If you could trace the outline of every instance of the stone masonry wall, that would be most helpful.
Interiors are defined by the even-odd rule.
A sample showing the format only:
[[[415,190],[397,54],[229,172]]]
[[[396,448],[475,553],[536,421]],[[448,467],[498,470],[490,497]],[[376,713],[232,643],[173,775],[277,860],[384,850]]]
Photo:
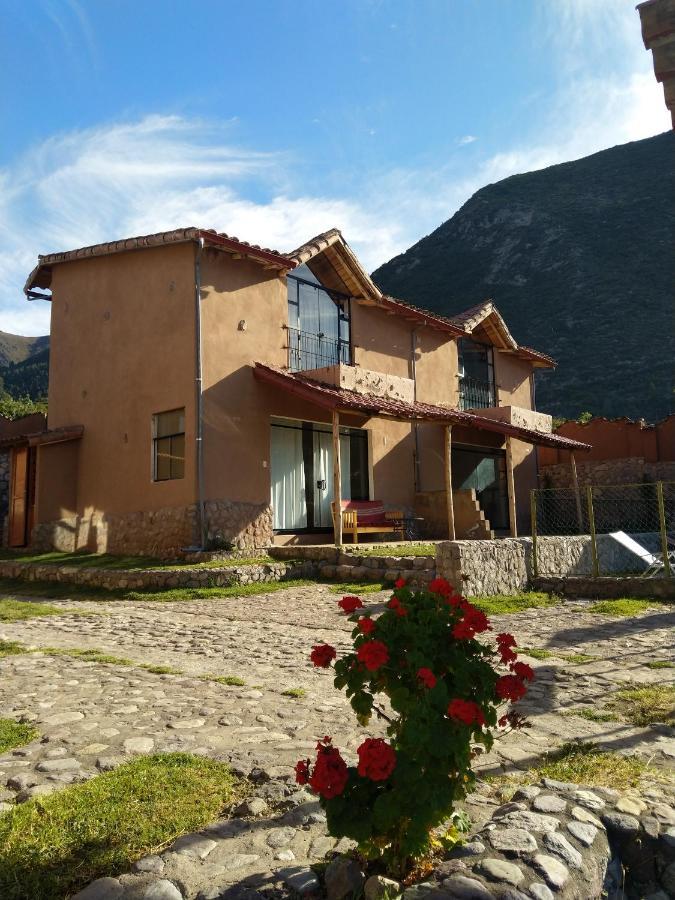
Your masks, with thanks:
[[[641,456],[597,461],[576,460],[579,485],[606,485],[639,484],[644,482],[667,481],[675,481],[675,461],[646,462]],[[542,488],[573,488],[571,467],[567,462],[544,466],[541,471]]]
[[[459,590],[469,596],[512,593],[524,590],[534,577],[532,537],[499,540],[442,542],[437,545],[437,574],[446,578]],[[593,571],[590,535],[538,537],[537,542],[538,575],[543,576],[591,576]],[[636,557],[608,535],[597,535],[597,544],[600,572],[604,575],[614,575],[634,572],[638,575],[646,568]],[[659,551],[659,535],[652,533],[631,535],[644,547],[652,552]]]
[[[175,557],[184,547],[199,543],[197,508],[195,504],[185,507],[174,507],[151,511],[142,511],[121,515],[95,514],[89,517],[74,517],[37,525],[33,531],[31,545],[36,550],[56,550],[71,552],[81,549],[123,555],[148,555],[165,558]],[[208,540],[218,543],[230,542],[238,549],[254,549],[269,546],[273,537],[271,508],[265,504],[252,504],[220,500],[206,502],[205,507]]]

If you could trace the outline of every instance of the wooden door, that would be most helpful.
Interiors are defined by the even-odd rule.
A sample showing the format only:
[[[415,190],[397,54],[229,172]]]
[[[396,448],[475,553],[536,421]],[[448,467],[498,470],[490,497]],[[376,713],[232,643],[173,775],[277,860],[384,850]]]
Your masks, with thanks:
[[[12,469],[10,503],[9,532],[9,547],[21,547],[26,545],[27,525],[29,454],[28,447],[22,447],[13,449],[12,460]]]

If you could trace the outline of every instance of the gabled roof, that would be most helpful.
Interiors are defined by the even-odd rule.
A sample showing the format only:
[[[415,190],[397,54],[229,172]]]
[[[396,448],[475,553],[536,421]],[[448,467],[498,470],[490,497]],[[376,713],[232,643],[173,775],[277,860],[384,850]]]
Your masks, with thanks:
[[[541,432],[473,413],[417,401],[412,403],[392,398],[365,394],[321,383],[300,373],[291,373],[282,369],[256,362],[253,375],[259,380],[296,395],[322,408],[388,418],[407,422],[420,421],[462,425],[517,438],[527,443],[564,449],[572,451],[586,451],[592,449],[590,445],[554,434]]]
[[[380,307],[391,315],[398,315],[411,322],[458,337],[471,334],[481,325],[495,346],[529,361],[539,367],[553,367],[556,363],[547,355],[518,345],[492,301],[487,300],[455,316],[447,317],[383,294],[360,263],[339,229],[333,228],[316,236],[291,252],[286,253],[252,244],[227,234],[194,227],[188,227],[88,246],[68,251],[38,256],[38,265],[30,274],[24,289],[27,294],[36,287],[46,289],[51,286],[52,266],[65,262],[173,244],[199,241],[230,254],[235,258],[246,258],[282,274],[304,264],[309,266],[325,287],[341,292],[347,292],[362,304]]]

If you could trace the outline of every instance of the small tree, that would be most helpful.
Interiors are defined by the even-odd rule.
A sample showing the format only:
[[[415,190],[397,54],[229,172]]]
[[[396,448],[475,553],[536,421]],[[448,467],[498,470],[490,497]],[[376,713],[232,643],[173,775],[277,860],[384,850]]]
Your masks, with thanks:
[[[360,725],[366,726],[374,713],[386,720],[388,740],[368,737],[357,749],[358,764],[350,767],[327,735],[317,745],[316,761],[300,760],[296,767],[296,781],[310,786],[319,796],[331,835],[355,839],[364,858],[381,860],[387,870],[400,877],[411,858],[422,856],[430,847],[431,831],[451,815],[455,803],[474,787],[475,778],[471,770],[472,743],[492,747],[494,727],[518,727],[522,721],[515,713],[497,716],[500,702],[522,698],[534,671],[516,658],[514,637],[506,633],[498,635],[496,650],[474,638],[491,628],[487,617],[455,592],[445,579],[434,579],[427,590],[412,591],[399,580],[385,612],[375,620],[364,609],[359,597],[343,597],[339,604],[353,624],[353,650],[339,659],[334,648],[326,644],[314,646],[310,657],[316,667],[334,666],[336,687],[345,690]],[[380,694],[387,696],[390,708],[385,710],[375,699]],[[509,667],[501,676],[494,664]]]

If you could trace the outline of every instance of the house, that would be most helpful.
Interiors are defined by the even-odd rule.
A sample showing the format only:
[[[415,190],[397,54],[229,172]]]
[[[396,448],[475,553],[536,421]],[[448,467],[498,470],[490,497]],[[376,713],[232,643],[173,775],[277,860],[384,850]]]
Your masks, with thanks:
[[[555,366],[548,356],[517,344],[493,303],[487,302],[455,318],[443,318],[381,294],[337,229],[325,232],[289,254],[273,251],[208,230],[187,228],[41,256],[24,289],[29,298],[47,297],[52,304],[48,430],[37,439],[34,475],[32,529],[13,527],[37,548],[90,549],[119,553],[169,553],[181,547],[231,542],[240,547],[262,547],[274,542],[333,540],[331,500],[370,499],[399,509],[420,535],[483,537],[529,529],[529,490],[537,484],[536,445],[576,451],[587,445],[551,434],[551,418],[534,410],[534,370]],[[334,540],[342,541],[339,515]]]

